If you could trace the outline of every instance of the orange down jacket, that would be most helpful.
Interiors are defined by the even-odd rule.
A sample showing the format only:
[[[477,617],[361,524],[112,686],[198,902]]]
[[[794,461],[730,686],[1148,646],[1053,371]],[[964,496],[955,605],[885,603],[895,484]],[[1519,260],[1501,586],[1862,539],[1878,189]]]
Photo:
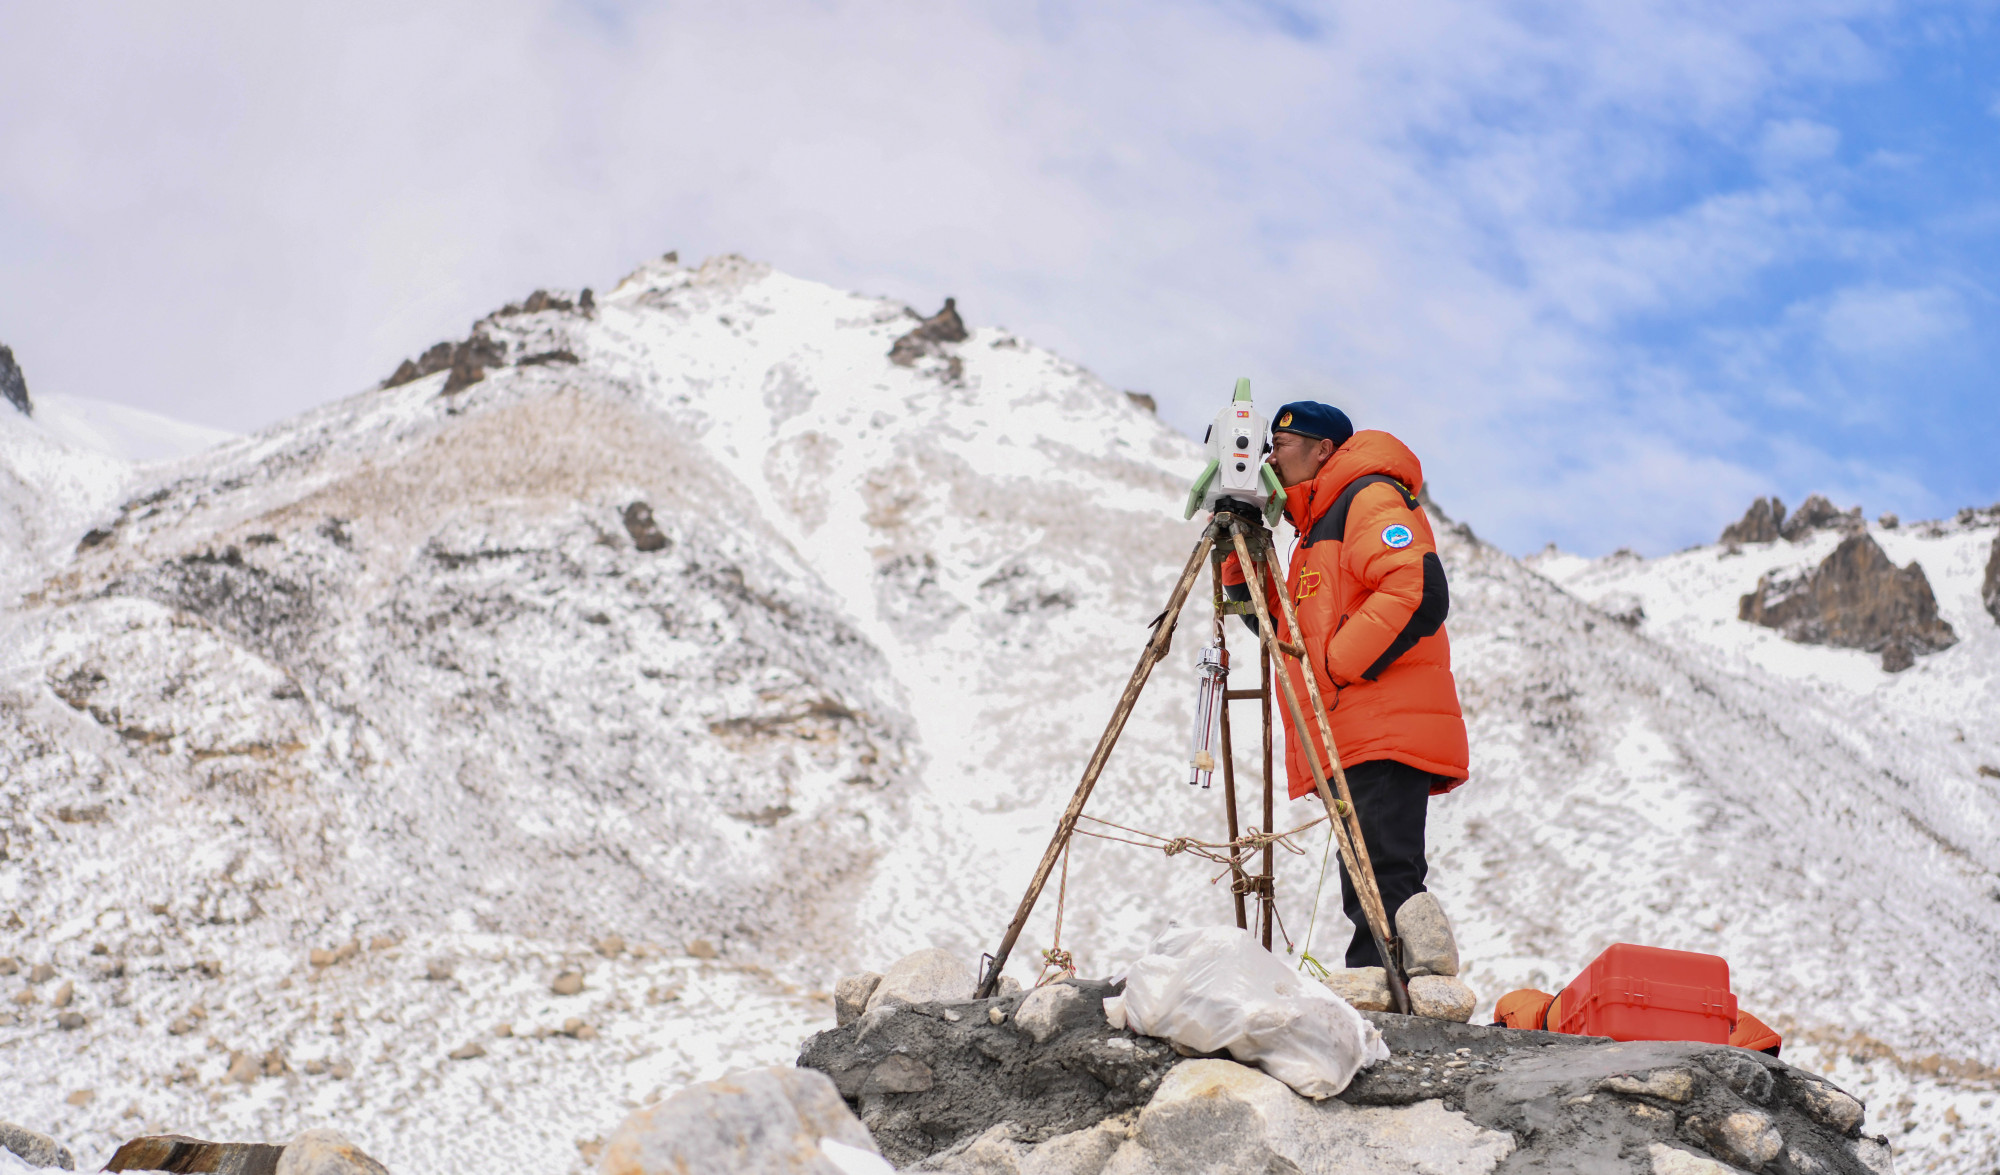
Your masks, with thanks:
[[[1422,485],[1421,465],[1413,453],[1389,433],[1363,430],[1343,444],[1312,481],[1288,489],[1285,511],[1300,536],[1292,552],[1287,580],[1310,661],[1326,704],[1342,767],[1379,759],[1396,760],[1441,777],[1433,793],[1450,790],[1468,777],[1468,744],[1443,623],[1449,597],[1431,526],[1416,496]],[[1315,793],[1313,779],[1289,711],[1284,705],[1290,797],[1297,799]],[[1298,662],[1283,658],[1321,764],[1328,762]],[[1247,599],[1244,577],[1233,553],[1224,563],[1223,582]],[[1277,598],[1271,594],[1269,607],[1281,639],[1291,640]]]

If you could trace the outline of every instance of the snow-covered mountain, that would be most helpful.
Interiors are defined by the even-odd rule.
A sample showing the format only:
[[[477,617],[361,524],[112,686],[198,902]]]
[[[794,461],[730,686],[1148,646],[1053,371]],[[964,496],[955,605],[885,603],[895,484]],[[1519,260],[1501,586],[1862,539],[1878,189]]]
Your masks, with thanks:
[[[35,993],[0,1030],[0,1106],[90,1148],[149,1129],[270,1137],[336,1122],[399,1170],[475,1171],[500,1152],[527,1170],[578,1169],[603,1131],[656,1091],[742,1064],[782,1062],[829,1013],[834,976],[933,943],[972,959],[994,945],[1197,531],[1177,509],[1197,451],[1138,401],[999,328],[924,327],[912,311],[721,257],[694,269],[663,258],[596,298],[547,294],[497,313],[381,388],[171,464],[134,468],[0,430],[8,488],[9,603],[0,623],[0,948],[22,966],[0,986]],[[1983,517],[1883,536],[1892,556],[1922,561],[1961,643],[1892,678],[1866,653],[1802,648],[1734,620],[1735,598],[1778,563],[1816,559],[1825,540],[1643,560],[1512,559],[1457,528],[1445,540],[1461,686],[1473,730],[1474,783],[1433,805],[1434,887],[1458,920],[1476,990],[1558,984],[1606,943],[1636,940],[1728,955],[1745,1004],[1789,1031],[1788,1054],[1856,1087],[1920,1168],[1990,1171],[2000,1147],[1992,1101],[2000,1050],[2000,796],[1977,766],[2000,761],[2000,630],[1978,607],[1973,551],[1996,527]],[[1088,972],[1109,973],[1168,919],[1226,920],[1229,898],[1199,861],[1083,839],[1071,859],[1062,940]],[[1126,734],[1090,810],[1138,829],[1221,837],[1220,796],[1180,782],[1192,654],[1208,628],[1197,604]],[[1324,840],[1279,867],[1285,929],[1306,933]],[[1053,892],[1014,957],[1024,980],[1053,929]],[[1345,933],[1329,894],[1314,937],[1327,954]],[[51,997],[67,981],[82,1027],[61,1029]],[[574,968],[583,992],[556,996],[549,981]]]

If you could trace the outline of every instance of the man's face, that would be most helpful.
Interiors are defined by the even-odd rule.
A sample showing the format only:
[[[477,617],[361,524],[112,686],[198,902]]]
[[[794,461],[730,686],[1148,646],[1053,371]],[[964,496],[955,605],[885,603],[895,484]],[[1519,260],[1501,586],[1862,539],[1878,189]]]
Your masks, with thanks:
[[[1331,440],[1307,438],[1291,432],[1274,432],[1271,437],[1272,452],[1269,461],[1286,488],[1312,480],[1338,447]]]

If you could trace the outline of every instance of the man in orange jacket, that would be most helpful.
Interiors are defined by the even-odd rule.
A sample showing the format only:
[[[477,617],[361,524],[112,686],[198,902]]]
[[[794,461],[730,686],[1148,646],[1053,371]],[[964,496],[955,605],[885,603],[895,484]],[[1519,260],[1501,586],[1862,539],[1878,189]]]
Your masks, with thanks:
[[[1281,407],[1272,429],[1271,464],[1287,488],[1285,512],[1299,536],[1289,561],[1288,586],[1313,672],[1318,680],[1386,911],[1392,919],[1405,900],[1426,887],[1425,832],[1428,798],[1459,786],[1468,776],[1468,744],[1444,627],[1449,594],[1431,526],[1417,496],[1422,487],[1421,463],[1401,442],[1383,431],[1355,432],[1345,413],[1324,403],[1300,402]],[[1300,739],[1310,737],[1324,769],[1332,770],[1311,712],[1303,732],[1285,715],[1289,795],[1296,800],[1316,792]],[[1356,930],[1345,955],[1347,967],[1382,966],[1351,881],[1343,872],[1343,905]],[[1249,588],[1233,554],[1224,562],[1224,585],[1231,598],[1247,600]],[[1303,709],[1308,695],[1298,663],[1285,659]],[[1269,607],[1282,639],[1291,640],[1275,595]]]

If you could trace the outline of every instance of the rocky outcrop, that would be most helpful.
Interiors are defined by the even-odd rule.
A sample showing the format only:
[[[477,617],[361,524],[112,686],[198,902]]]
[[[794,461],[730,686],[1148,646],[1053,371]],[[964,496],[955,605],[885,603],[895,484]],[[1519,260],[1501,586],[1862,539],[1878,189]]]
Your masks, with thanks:
[[[969,967],[950,952],[935,947],[915,952],[899,960],[884,973],[866,1000],[865,1010],[872,1011],[888,1002],[895,1001],[910,1004],[970,999],[977,982]]]
[[[0,1150],[11,1153],[32,1167],[75,1170],[75,1161],[72,1151],[48,1136],[24,1127],[0,1121]]]
[[[586,287],[577,297],[547,290],[537,290],[523,302],[509,304],[475,323],[469,336],[463,341],[437,343],[413,360],[405,359],[381,386],[396,387],[438,372],[449,372],[441,394],[453,394],[481,381],[490,369],[511,365],[525,367],[549,364],[577,364],[581,360],[572,348],[559,342],[550,329],[503,320],[548,313],[596,316],[594,293]]]
[[[1754,501],[1742,519],[1724,528],[1719,541],[1725,544],[1772,542],[1781,537],[1781,527],[1785,519],[1786,508],[1777,497],[1759,498]]]
[[[970,337],[955,307],[955,298],[947,297],[941,310],[932,316],[921,320],[919,325],[896,340],[888,354],[892,362],[901,366],[912,366],[926,356],[943,357],[947,363],[947,378],[956,379],[962,371],[962,361],[944,351],[942,344],[961,342]]]
[[[1898,570],[1870,535],[1851,535],[1809,575],[1788,578],[1760,577],[1756,589],[1739,600],[1739,619],[1782,631],[1790,639],[1803,643],[1835,645],[1881,653],[1883,669],[1894,673],[1911,666],[1918,653],[1939,651],[1957,642],[1951,626],[1939,617],[1936,601],[1922,568],[1915,562]]]
[[[24,414],[32,415],[32,403],[29,396],[24,376],[10,348],[0,344],[0,399],[12,405]]]
[[[1996,622],[2000,622],[2000,534],[1996,534],[1989,558],[1982,587],[1981,599],[1986,609]]]
[[[135,1138],[120,1146],[105,1167],[106,1171],[231,1172],[240,1175],[275,1175],[285,1147],[260,1143],[215,1143],[179,1135],[161,1135]]]
[[[384,388],[399,386],[441,371],[450,372],[442,391],[446,394],[455,393],[483,379],[487,368],[505,365],[506,353],[504,346],[476,325],[473,333],[463,341],[437,343],[414,360],[406,359],[383,384]]]
[[[1815,494],[1808,497],[1795,512],[1783,520],[1779,530],[1783,538],[1793,541],[1801,541],[1816,531],[1826,529],[1840,529],[1855,533],[1865,529],[1860,507],[1856,506],[1845,512],[1839,510],[1823,495]]]
[[[1263,1073],[1220,1058],[1183,1059],[1162,1043],[1109,1027],[1098,1007],[1111,985],[1075,982],[1058,1030],[1037,1044],[1018,999],[883,1008],[807,1042],[800,1064],[827,1071],[890,1159],[923,1170],[1005,1175],[1116,1175],[1223,1170],[1408,1171],[1570,1170],[1655,1175],[1720,1171],[1865,1175],[1887,1150],[1862,1134],[1863,1104],[1835,1086],[1768,1056],[1722,1045],[1617,1041],[1367,1013],[1389,1046],[1391,1058],[1362,1071],[1338,1098],[1313,1103]]]
[[[875,1142],[852,1114],[827,1076],[809,1069],[772,1068],[738,1073],[688,1088],[630,1115],[605,1145],[599,1170],[605,1175],[678,1175],[689,1172],[753,1172],[763,1175],[836,1175],[867,1170],[879,1161]]]

